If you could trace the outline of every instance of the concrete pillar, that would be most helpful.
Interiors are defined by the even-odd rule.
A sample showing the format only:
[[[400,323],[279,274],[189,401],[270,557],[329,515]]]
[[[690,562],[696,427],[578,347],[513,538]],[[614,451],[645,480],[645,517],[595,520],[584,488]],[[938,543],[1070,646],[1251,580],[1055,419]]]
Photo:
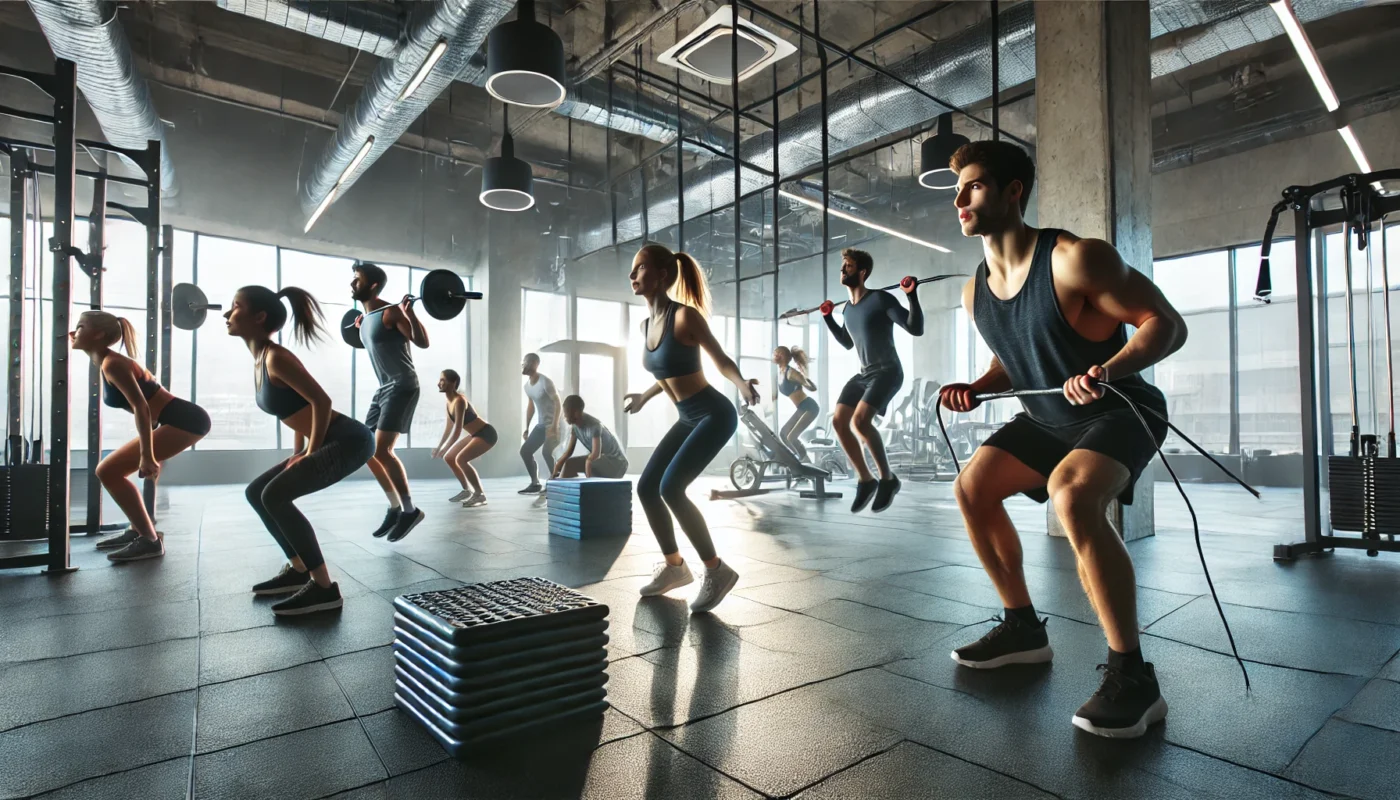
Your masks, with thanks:
[[[473,307],[473,402],[481,403],[483,416],[498,430],[499,442],[483,458],[479,468],[485,476],[495,477],[524,473],[518,453],[524,421],[522,411],[522,380],[520,375],[522,298],[518,263],[500,251],[496,243],[508,240],[507,236],[496,236],[501,226],[494,218],[491,223],[492,232],[484,281],[485,300]],[[491,212],[496,217],[502,212]]]
[[[1066,229],[1082,237],[1101,238],[1114,244],[1127,264],[1152,276],[1151,206],[1150,23],[1148,3],[1141,0],[1121,0],[1117,2],[1041,2],[1035,3],[1037,135],[1036,143],[1038,215],[1044,225]],[[1131,506],[1112,505],[1108,516],[1127,541],[1154,534],[1153,487],[1150,468],[1137,483]],[[1064,536],[1053,508],[1047,505],[1047,526],[1051,535]]]

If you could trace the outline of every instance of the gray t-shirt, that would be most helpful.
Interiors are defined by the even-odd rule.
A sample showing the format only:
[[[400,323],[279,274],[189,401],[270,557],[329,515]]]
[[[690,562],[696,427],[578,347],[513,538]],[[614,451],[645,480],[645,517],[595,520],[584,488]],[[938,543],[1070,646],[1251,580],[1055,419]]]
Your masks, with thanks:
[[[524,390],[527,396],[534,404],[536,415],[536,424],[542,424],[548,429],[554,429],[556,424],[555,416],[557,393],[554,384],[548,377],[541,374],[537,376],[537,380],[533,383],[527,378],[524,385]]]
[[[594,436],[601,437],[600,457],[626,460],[626,456],[619,443],[611,431],[596,418],[587,414],[582,414],[579,424],[572,426],[573,434],[586,451],[591,453]]]

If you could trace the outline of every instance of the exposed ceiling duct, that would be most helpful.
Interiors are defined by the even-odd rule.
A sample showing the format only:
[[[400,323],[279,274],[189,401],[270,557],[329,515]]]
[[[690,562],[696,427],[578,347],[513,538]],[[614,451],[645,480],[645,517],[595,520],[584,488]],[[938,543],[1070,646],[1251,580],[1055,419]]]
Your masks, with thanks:
[[[176,194],[175,174],[165,139],[164,126],[156,111],[147,83],[141,76],[122,27],[116,21],[117,5],[99,0],[29,0],[29,4],[57,57],[73,61],[77,66],[77,83],[110,144],[127,149],[144,150],[151,139],[161,141],[161,190],[166,197]]]
[[[392,56],[404,26],[402,16],[395,7],[369,2],[354,2],[344,0],[216,0],[219,7],[247,16],[276,24],[295,31],[384,57]]]
[[[1204,2],[1153,0],[1151,30],[1154,39],[1181,32],[1153,52],[1153,73],[1155,77],[1285,33],[1264,0],[1208,0]],[[831,94],[828,101],[829,153],[835,154],[923,124],[949,109],[879,73]],[[887,69],[956,107],[971,107],[991,95],[990,21],[931,45]],[[1035,33],[1033,3],[1022,2],[1000,13],[1000,88],[1005,89],[1035,79]],[[812,105],[780,122],[777,152],[782,173],[790,174],[821,162],[821,105]],[[685,174],[684,212],[688,220],[734,202],[734,169],[726,162],[721,169],[709,164]],[[647,224],[644,229],[640,213],[618,214],[617,242],[637,239],[646,230],[660,230],[677,223],[677,190],[673,184],[648,190]],[[1364,0],[1293,0],[1298,19],[1309,22],[1366,5]],[[771,171],[774,153],[773,134],[769,132],[750,137],[740,148],[743,160]],[[613,243],[611,223],[579,232],[578,253],[588,253]],[[747,168],[740,175],[741,195],[771,184],[769,177]]]

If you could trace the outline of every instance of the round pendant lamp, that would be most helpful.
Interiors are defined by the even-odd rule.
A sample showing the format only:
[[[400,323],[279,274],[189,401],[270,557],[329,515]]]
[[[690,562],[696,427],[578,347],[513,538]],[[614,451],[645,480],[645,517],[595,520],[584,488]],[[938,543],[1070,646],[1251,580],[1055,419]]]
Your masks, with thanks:
[[[952,113],[945,113],[939,117],[937,133],[923,141],[921,147],[921,173],[918,178],[920,184],[929,189],[951,189],[957,187],[957,177],[949,167],[949,162],[955,152],[963,145],[969,143],[969,139],[952,131]]]
[[[534,206],[532,169],[528,163],[515,157],[513,139],[509,132],[507,117],[506,130],[502,139],[500,156],[487,159],[483,169],[482,188],[479,198],[482,204],[494,210],[515,212],[527,210]]]
[[[484,86],[492,96],[503,102],[526,107],[552,109],[564,101],[566,92],[565,59],[562,41],[550,27],[535,20],[533,0],[521,0],[517,7],[517,19],[497,25],[487,39],[488,77]]]

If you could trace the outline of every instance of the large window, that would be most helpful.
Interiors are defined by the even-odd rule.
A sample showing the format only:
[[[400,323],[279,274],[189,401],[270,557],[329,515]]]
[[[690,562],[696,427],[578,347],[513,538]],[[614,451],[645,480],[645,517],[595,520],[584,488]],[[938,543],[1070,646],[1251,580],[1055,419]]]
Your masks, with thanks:
[[[613,357],[597,354],[579,354],[578,394],[584,399],[586,410],[615,432],[619,431],[618,416],[621,412],[620,400],[614,397],[614,384],[616,371],[630,365],[617,364]],[[581,341],[593,341],[616,346],[626,345],[627,308],[624,303],[586,298],[576,298],[577,339]]]
[[[278,433],[276,420],[260,410],[253,401],[255,392],[253,358],[242,340],[229,336],[216,315],[197,331],[198,349],[195,366],[195,401],[208,412],[213,422],[211,431],[199,444],[199,449],[267,449],[277,446]],[[277,286],[277,248],[270,246],[209,236],[199,236],[196,281],[211,303],[222,304],[226,310],[238,289],[245,285]]]
[[[1212,452],[1229,452],[1231,443],[1231,395],[1230,312],[1232,288],[1230,284],[1230,255],[1228,251],[1215,251],[1155,262],[1153,268],[1154,280],[1165,296],[1185,318],[1189,333],[1187,343],[1168,359],[1156,366],[1153,381],[1167,398],[1169,415],[1175,425],[1204,448]],[[1190,450],[1189,446],[1172,432],[1164,444],[1164,450],[1175,448]]]
[[[1301,401],[1298,382],[1297,313],[1295,254],[1292,240],[1280,239],[1274,242],[1271,251],[1271,301],[1268,305],[1254,300],[1260,252],[1259,246],[1237,248],[1235,252],[1238,347],[1237,359],[1240,449],[1247,452],[1267,451],[1274,453],[1297,451],[1301,442],[1299,409]]]
[[[569,339],[568,311],[569,299],[566,295],[523,289],[521,343],[522,353],[535,353],[540,356],[539,372],[552,380],[560,394],[560,400],[569,393],[572,382],[567,379],[567,358],[565,354],[542,352],[544,345]],[[521,396],[522,420],[529,401],[523,390],[524,377],[517,376],[522,386]],[[530,421],[533,426],[539,419],[538,411]]]
[[[423,310],[421,304],[417,305],[418,315],[429,337],[429,347],[425,350],[414,349],[414,358],[420,381],[421,391],[410,438],[413,448],[431,448],[437,445],[446,422],[446,409],[443,397],[437,390],[437,383],[440,373],[447,368],[456,371],[463,381],[462,390],[470,398],[471,390],[467,335],[471,305],[469,302],[462,316],[449,320],[437,320]],[[427,271],[413,268],[410,278],[416,291]],[[472,289],[471,279],[464,279],[465,288]]]

